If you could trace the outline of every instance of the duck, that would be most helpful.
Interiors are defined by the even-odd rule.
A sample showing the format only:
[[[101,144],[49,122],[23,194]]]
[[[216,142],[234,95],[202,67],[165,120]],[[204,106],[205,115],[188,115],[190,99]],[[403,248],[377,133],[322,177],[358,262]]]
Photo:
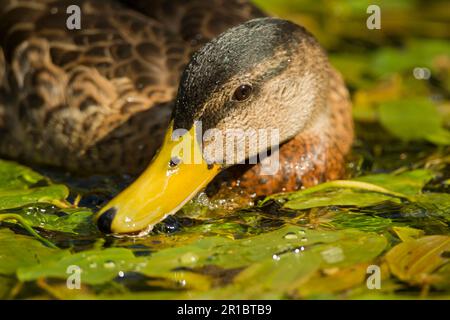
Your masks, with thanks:
[[[352,105],[348,90],[340,73],[330,64],[325,51],[311,33],[296,23],[267,15],[247,0],[180,1],[158,0],[149,2],[144,0],[113,1],[79,0],[80,28],[69,28],[66,22],[71,13],[72,0],[0,0],[0,156],[22,162],[55,167],[82,174],[135,174],[137,178],[96,213],[95,220],[99,229],[106,234],[140,236],[148,234],[156,224],[175,213],[202,190],[220,191],[234,189],[253,198],[310,187],[322,182],[341,178],[345,173],[345,162],[353,141]],[[230,148],[226,146],[232,136],[238,142]]]

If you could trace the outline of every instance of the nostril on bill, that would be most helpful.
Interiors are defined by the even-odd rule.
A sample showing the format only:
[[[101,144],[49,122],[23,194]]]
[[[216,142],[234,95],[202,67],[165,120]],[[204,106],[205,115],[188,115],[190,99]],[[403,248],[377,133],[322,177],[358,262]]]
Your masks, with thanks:
[[[117,212],[116,208],[111,208],[106,211],[98,218],[97,223],[98,229],[102,232],[108,234],[112,233],[111,227],[112,223],[113,220]]]

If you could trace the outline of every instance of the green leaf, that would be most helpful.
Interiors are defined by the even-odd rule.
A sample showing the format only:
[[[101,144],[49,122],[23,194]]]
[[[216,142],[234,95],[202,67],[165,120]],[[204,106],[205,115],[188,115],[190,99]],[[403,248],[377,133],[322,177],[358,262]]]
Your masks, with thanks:
[[[448,42],[437,39],[421,39],[420,41],[416,40],[409,41],[406,46],[406,48],[399,49],[387,47],[379,49],[372,60],[372,69],[375,74],[382,75],[398,72],[407,72],[411,75],[415,67],[427,67],[434,70],[433,60],[436,56],[443,55],[447,56],[450,51],[450,46]]]
[[[386,255],[386,260],[392,273],[400,279],[408,282],[412,284],[424,284],[429,282],[431,274],[440,267],[449,262],[449,259],[443,254],[450,251],[450,237],[442,235],[436,235],[432,236],[427,236],[414,240],[410,240],[400,243],[389,251]]]
[[[230,286],[205,293],[201,293],[193,296],[198,299],[206,298],[221,299],[278,299],[284,297],[319,270],[325,268],[347,267],[359,263],[370,261],[382,253],[387,244],[387,240],[383,237],[376,234],[353,230],[337,231],[317,232],[289,227],[281,229],[282,233],[294,244],[300,245],[296,248],[279,252],[269,257],[262,258],[259,262],[252,264],[238,275]],[[266,240],[260,236],[252,238],[262,242]],[[300,236],[300,242],[294,241],[295,236]]]
[[[278,230],[245,239],[235,240],[219,237],[208,237],[191,244],[161,250],[148,257],[135,257],[131,250],[123,248],[111,248],[103,250],[90,250],[60,257],[50,258],[35,266],[29,265],[18,268],[17,274],[20,281],[29,281],[41,278],[52,278],[67,279],[68,266],[77,266],[81,268],[81,282],[85,284],[101,284],[120,276],[120,272],[137,272],[152,277],[163,278],[173,281],[178,280],[184,283],[191,281],[191,288],[209,288],[206,278],[201,287],[194,282],[200,278],[190,273],[201,267],[213,265],[224,270],[234,268],[245,268],[244,272],[236,277],[235,285],[254,289],[233,291],[245,293],[247,297],[264,297],[268,289],[274,294],[285,294],[294,280],[296,281],[321,267],[336,266],[347,266],[359,262],[365,262],[380,254],[387,243],[385,238],[376,234],[353,230],[333,231],[317,231],[291,226],[287,226]]]
[[[415,239],[420,237],[424,235],[424,231],[423,230],[407,227],[399,227],[397,226],[392,228],[393,230],[396,234],[403,242]]]
[[[67,187],[63,185],[51,185],[44,177],[25,167],[9,161],[0,160],[0,210],[15,208],[38,202],[45,202],[52,203],[56,201],[61,201],[67,198],[69,192]]]
[[[13,221],[17,222],[26,230],[37,239],[49,247],[53,248],[57,248],[53,243],[40,236],[30,225],[23,217],[17,214],[11,214],[3,213],[1,214],[0,215],[0,222],[5,221]]]
[[[379,106],[379,113],[381,124],[390,132],[397,137],[406,141],[415,140],[426,140],[435,144],[450,145],[450,133],[442,127],[443,119],[433,104],[427,100],[423,99],[406,99],[402,100],[385,102]]]
[[[67,208],[61,209],[38,203],[47,203],[61,205],[68,195],[69,191],[67,187],[63,185],[52,184],[49,180],[28,168],[9,161],[0,160],[0,214],[5,213],[20,215],[31,227],[37,227],[51,231],[56,231],[77,234],[95,234],[97,231],[92,222],[92,218],[93,214],[91,210],[80,208]]]
[[[57,209],[35,206],[20,208],[20,210],[16,210],[18,215],[22,216],[32,227],[36,227],[50,231],[55,231],[69,233],[76,235],[94,235],[98,233],[98,231],[93,222],[93,213],[91,210],[84,208],[77,208]]]
[[[67,254],[69,252],[56,249],[52,249],[44,245],[40,242],[27,236],[19,235],[7,229],[0,229],[0,274],[7,275],[15,274],[16,270],[22,267],[37,267],[49,260],[58,259]]]
[[[332,294],[361,285],[365,280],[367,273],[367,268],[368,264],[363,263],[352,266],[343,268],[336,268],[326,269],[321,272],[317,272],[305,281],[300,283],[293,293],[295,297],[306,298],[318,295],[322,296],[325,294]]]
[[[267,198],[261,203],[263,204],[269,199],[276,199],[284,201],[283,206],[290,209],[298,210],[316,207],[331,206],[350,206],[365,207],[386,201],[390,201],[400,203],[400,198],[406,198],[411,201],[413,200],[410,196],[419,194],[426,183],[432,179],[434,175],[431,171],[419,169],[395,175],[391,174],[378,174],[358,177],[353,180],[340,180],[327,182],[317,186],[308,189],[286,194],[275,195]]]
[[[341,189],[337,190],[331,190],[327,192],[318,193],[313,195],[305,195],[301,197],[297,197],[293,200],[291,200],[284,204],[284,207],[297,210],[327,206],[356,206],[360,207],[369,206],[385,201],[391,200],[389,201],[399,202],[399,200],[379,193],[368,193],[355,191],[347,189]]]
[[[444,193],[424,193],[414,197],[415,201],[420,204],[420,206],[427,210],[428,213],[433,216],[438,216],[442,217],[450,223],[450,194]]]
[[[65,279],[69,276],[68,269],[71,265],[81,268],[81,283],[86,284],[100,284],[111,280],[119,276],[119,272],[131,269],[136,269],[141,259],[135,258],[131,250],[120,248],[109,248],[104,250],[91,250],[65,256],[61,258],[53,257],[40,264],[32,266],[23,266],[18,269],[17,276],[22,281],[26,281],[35,280],[41,277]]]
[[[429,182],[435,175],[429,170],[421,169],[411,171],[407,171],[399,174],[377,174],[364,176],[355,178],[354,180],[366,182],[374,184],[378,186],[383,187],[395,192],[401,193],[407,195],[416,195],[420,193],[425,184]]]

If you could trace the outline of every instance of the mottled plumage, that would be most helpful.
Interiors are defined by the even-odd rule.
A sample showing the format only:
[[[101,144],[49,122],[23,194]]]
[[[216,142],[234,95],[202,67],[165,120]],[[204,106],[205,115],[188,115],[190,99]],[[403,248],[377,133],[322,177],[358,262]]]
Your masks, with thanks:
[[[0,0],[0,155],[25,162],[55,166],[82,173],[139,173],[146,167],[160,145],[172,113],[181,75],[193,53],[219,34],[236,25],[265,14],[246,1],[235,0],[153,1],[140,0],[116,1],[88,0],[76,1],[82,10],[81,30],[66,29],[67,7],[75,3],[71,0]],[[211,185],[238,186],[249,193],[258,195],[291,190],[340,177],[344,170],[344,157],[349,151],[353,136],[350,99],[341,76],[325,61],[322,67],[327,89],[320,96],[326,102],[324,107],[297,136],[283,144],[280,150],[281,170],[276,176],[259,176],[260,166],[239,166],[228,169],[215,179]]]

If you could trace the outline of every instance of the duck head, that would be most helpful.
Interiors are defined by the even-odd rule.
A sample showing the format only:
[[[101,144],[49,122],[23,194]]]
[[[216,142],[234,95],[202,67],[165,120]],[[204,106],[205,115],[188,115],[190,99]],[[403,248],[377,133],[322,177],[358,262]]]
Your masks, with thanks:
[[[328,62],[325,54],[314,38],[303,28],[288,21],[272,18],[262,18],[250,21],[228,30],[207,44],[194,55],[186,67],[182,75],[171,121],[162,146],[149,166],[137,180],[100,210],[97,216],[99,229],[107,233],[124,234],[137,233],[144,234],[151,230],[154,225],[178,210],[201,190],[221,171],[232,165],[253,159],[293,137],[309,126],[319,114],[326,112],[325,103],[328,82],[327,77]]]

